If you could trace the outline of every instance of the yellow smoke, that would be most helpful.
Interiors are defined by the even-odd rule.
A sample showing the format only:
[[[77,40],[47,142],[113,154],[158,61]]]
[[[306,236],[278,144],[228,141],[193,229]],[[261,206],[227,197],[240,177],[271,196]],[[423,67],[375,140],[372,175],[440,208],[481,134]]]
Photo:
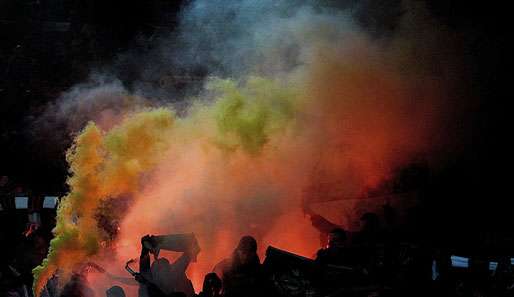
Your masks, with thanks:
[[[70,168],[70,176],[67,182],[70,188],[69,194],[62,198],[57,214],[57,222],[54,232],[55,236],[50,245],[49,254],[42,264],[34,269],[34,292],[39,294],[50,277],[59,271],[61,279],[61,284],[65,283],[76,265],[85,262],[99,252],[101,245],[107,238],[97,224],[95,217],[99,204],[107,198],[115,198],[121,195],[135,193],[139,188],[139,181],[141,174],[148,171],[156,165],[169,143],[168,135],[174,123],[174,114],[168,109],[156,109],[155,110],[134,114],[107,132],[102,131],[93,123],[89,123],[77,137],[73,146],[67,153],[67,158]]]
[[[303,190],[312,185],[313,167],[323,195],[335,198],[356,197],[370,187],[376,186],[395,169],[408,163],[413,156],[427,152],[435,147],[431,140],[438,127],[437,120],[444,108],[440,91],[444,87],[437,79],[419,73],[406,62],[398,62],[397,51],[383,52],[362,36],[348,36],[344,45],[330,40],[316,45],[316,33],[309,42],[307,64],[297,69],[298,73],[284,73],[279,79],[252,77],[239,79],[212,79],[205,90],[214,100],[194,103],[186,116],[175,118],[172,110],[163,108],[128,115],[121,123],[103,132],[92,122],[78,135],[68,154],[70,194],[63,198],[58,211],[55,233],[47,259],[35,271],[34,292],[39,293],[49,278],[58,271],[63,283],[77,264],[98,259],[109,242],[95,218],[102,202],[128,194],[134,197],[133,205],[122,217],[120,234],[115,243],[117,255],[111,264],[115,267],[123,267],[123,261],[137,255],[141,235],[186,232],[195,232],[203,249],[190,274],[196,286],[213,265],[231,252],[241,235],[252,234],[259,240],[261,254],[268,243],[310,257],[318,246],[316,232],[301,212]]]
[[[93,259],[106,244],[108,237],[98,225],[96,216],[102,201],[136,193],[142,189],[141,179],[144,174],[150,172],[166,154],[173,139],[179,142],[188,139],[194,139],[195,130],[211,145],[223,151],[243,151],[250,154],[257,154],[268,141],[270,134],[281,129],[293,115],[293,92],[270,80],[252,77],[241,88],[235,81],[215,79],[210,82],[208,87],[217,97],[214,105],[199,105],[197,109],[193,109],[191,116],[176,123],[179,128],[173,129],[175,121],[174,114],[170,109],[162,108],[145,111],[127,116],[123,122],[107,131],[101,131],[93,122],[89,123],[77,137],[73,146],[68,150],[67,157],[71,175],[67,182],[70,188],[69,194],[63,198],[57,213],[57,223],[48,256],[41,265],[34,269],[34,292],[39,294],[46,283],[55,273],[59,272],[61,286],[68,280],[75,266]],[[218,128],[210,134],[204,130],[206,122]]]

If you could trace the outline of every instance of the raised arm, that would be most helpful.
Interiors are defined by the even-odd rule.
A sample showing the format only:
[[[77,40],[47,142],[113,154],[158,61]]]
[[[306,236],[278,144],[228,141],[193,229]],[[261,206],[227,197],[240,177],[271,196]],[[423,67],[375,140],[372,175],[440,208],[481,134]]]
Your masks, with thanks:
[[[150,235],[145,235],[145,236],[141,238],[141,254],[139,260],[139,271],[141,275],[142,275],[146,278],[151,277],[150,255],[150,251],[152,239]]]

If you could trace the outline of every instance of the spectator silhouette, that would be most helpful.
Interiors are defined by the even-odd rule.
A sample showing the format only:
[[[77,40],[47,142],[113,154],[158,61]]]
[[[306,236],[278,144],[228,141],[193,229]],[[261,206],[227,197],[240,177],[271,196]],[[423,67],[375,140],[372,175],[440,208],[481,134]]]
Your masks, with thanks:
[[[203,282],[202,292],[200,292],[198,296],[201,297],[217,297],[221,296],[222,282],[221,280],[216,273],[212,272],[207,274],[206,275]]]
[[[119,286],[114,286],[110,288],[106,291],[106,297],[124,297],[126,296],[124,290]]]
[[[174,294],[178,292],[182,292],[189,297],[194,296],[194,290],[191,282],[187,277],[185,272],[189,264],[199,251],[199,247],[197,245],[182,254],[178,259],[171,263],[165,258],[158,258],[158,244],[153,236],[146,235],[141,239],[142,247],[140,259],[140,276],[138,280],[141,284],[140,286],[139,295],[144,297],[167,296]],[[150,264],[150,252],[154,255],[155,260]]]
[[[346,239],[347,241],[346,233],[343,229],[339,228],[334,228],[328,235],[328,242],[327,247],[322,249],[318,250],[316,258],[316,262],[326,265],[326,264],[339,265],[348,265],[350,264],[344,250],[346,246]]]
[[[252,236],[243,236],[238,245],[231,255],[231,257],[223,260],[214,267],[214,271],[221,276],[222,282],[222,288],[223,296],[227,297],[240,296],[265,296],[263,291],[265,286],[260,260],[257,254],[257,242]]]

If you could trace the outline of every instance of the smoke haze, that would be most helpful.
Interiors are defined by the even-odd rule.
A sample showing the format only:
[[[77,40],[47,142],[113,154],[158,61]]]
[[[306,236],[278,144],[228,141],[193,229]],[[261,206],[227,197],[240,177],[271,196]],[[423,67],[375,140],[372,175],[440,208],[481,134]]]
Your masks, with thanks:
[[[452,36],[426,15],[423,8],[403,3],[404,14],[397,16],[397,6],[393,11],[394,31],[373,34],[355,18],[357,7],[352,5],[343,9],[313,1],[193,1],[183,10],[176,44],[168,49],[164,46],[157,50],[182,69],[191,69],[200,65],[208,72],[203,86],[193,98],[182,98],[188,109],[178,114],[172,105],[149,99],[136,90],[131,92],[116,82],[74,88],[46,114],[65,113],[73,130],[92,120],[77,136],[68,154],[70,169],[70,193],[64,198],[59,210],[58,223],[48,259],[37,269],[34,289],[38,292],[57,269],[67,276],[77,264],[89,261],[101,262],[119,273],[125,262],[139,254],[140,237],[146,234],[195,232],[202,249],[197,262],[190,265],[189,275],[198,289],[205,274],[223,258],[228,256],[243,234],[257,237],[261,257],[269,244],[309,257],[319,248],[318,235],[302,212],[302,203],[324,199],[315,196],[361,197],[392,175],[393,171],[419,159],[434,163],[445,156],[445,146],[451,146],[453,132],[443,120],[454,113],[453,89],[458,81],[458,63],[452,64],[452,50],[439,51],[442,41],[450,40]],[[112,241],[97,220],[98,209],[104,200],[128,197],[132,200],[128,210],[111,215],[120,221],[119,235]],[[90,280],[97,291],[105,291],[108,281],[99,276],[92,276]],[[324,185],[322,192],[305,192],[316,183]],[[80,118],[69,117],[70,112]]]

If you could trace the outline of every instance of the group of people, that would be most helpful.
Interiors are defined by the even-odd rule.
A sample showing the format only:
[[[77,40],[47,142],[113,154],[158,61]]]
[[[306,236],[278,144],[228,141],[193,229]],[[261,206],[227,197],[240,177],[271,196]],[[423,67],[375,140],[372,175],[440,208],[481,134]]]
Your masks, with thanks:
[[[186,274],[187,267],[192,260],[196,258],[200,248],[194,237],[185,244],[183,240],[176,240],[168,245],[167,249],[184,252],[172,264],[165,258],[159,256],[159,250],[167,243],[159,242],[163,237],[146,235],[141,239],[141,254],[139,260],[139,272],[134,274],[135,279],[139,284],[139,297],[155,297],[182,296],[191,297],[196,296],[193,286]],[[231,256],[221,261],[213,268],[213,272],[207,274],[204,279],[202,290],[197,296],[210,297],[223,296],[227,297],[248,296],[266,296],[266,278],[257,251],[257,242],[252,236],[243,236]],[[110,297],[124,297],[119,288],[115,291],[121,293],[116,295],[111,294]],[[153,255],[154,261],[150,262]]]
[[[382,218],[374,213],[366,213],[360,219],[361,230],[352,232],[311,211],[307,211],[313,226],[319,231],[321,248],[312,259],[306,258],[269,247],[265,259],[262,263],[257,252],[258,243],[253,236],[243,236],[231,254],[220,262],[206,275],[200,292],[196,293],[186,273],[189,264],[195,260],[200,248],[193,234],[176,234],[160,236],[147,235],[141,238],[141,253],[139,259],[139,271],[131,270],[132,278],[111,276],[113,286],[105,292],[105,297],[127,297],[122,285],[137,285],[139,297],[200,297],[315,296],[459,296],[465,297],[494,296],[514,296],[514,274],[509,259],[500,262],[493,271],[460,270],[452,267],[449,251],[406,239],[393,225],[393,209],[385,208]],[[24,284],[23,273],[16,271],[17,263],[9,262],[0,269],[0,296],[19,297],[30,297],[31,293]],[[98,297],[88,285],[86,274],[76,273],[63,289],[59,290],[46,289],[43,297]],[[159,253],[164,249],[183,253],[178,258],[171,262]],[[40,243],[42,239],[37,232],[31,235],[33,243]],[[270,249],[275,250],[274,255],[269,253]]]
[[[278,296],[461,296],[514,296],[514,273],[509,260],[501,261],[493,271],[489,270],[465,269],[452,267],[450,251],[407,239],[396,223],[395,209],[385,204],[382,216],[369,212],[360,217],[360,230],[352,232],[307,209],[312,224],[320,233],[320,248],[313,259],[308,259],[283,251],[278,260],[266,253],[266,259],[261,263],[257,251],[257,240],[251,236],[243,236],[230,256],[220,262],[205,277],[202,289],[196,296],[186,272],[187,266],[201,249],[193,239],[179,258],[173,264],[159,257],[159,243],[155,241],[153,236],[142,237],[142,250],[140,260],[140,272],[135,277],[139,283],[139,296],[144,297],[179,296],[228,297]],[[118,295],[106,294],[110,297],[123,297],[121,288],[117,288]],[[150,255],[154,256],[154,261],[150,264]]]
[[[322,296],[329,295],[337,292],[342,283],[338,278],[342,276],[337,274],[325,277],[323,271],[325,267],[330,267],[353,273],[355,277],[345,283],[352,282],[351,286],[367,284],[366,280],[375,275],[374,269],[375,259],[373,248],[380,240],[380,230],[377,216],[371,213],[365,214],[361,219],[362,223],[362,230],[352,233],[350,245],[349,232],[314,213],[309,213],[313,226],[319,230],[322,243],[324,247],[319,250],[311,266],[319,275],[314,277],[310,277],[310,290],[315,294]],[[132,274],[140,287],[138,293],[140,297],[196,296],[193,286],[186,274],[187,267],[200,251],[196,238],[192,234],[187,237],[183,235],[156,236],[146,235],[141,240],[141,254],[139,260],[139,272]],[[280,289],[276,282],[288,283],[287,279],[278,279],[270,267],[261,262],[257,252],[258,243],[254,237],[248,235],[242,237],[230,256],[218,263],[205,277],[202,289],[198,296],[209,297],[221,296],[228,297],[278,296],[293,292]],[[183,252],[172,264],[165,258],[159,257],[159,253],[163,249]],[[107,291],[107,297],[124,297],[123,290],[117,285]],[[309,289],[305,287],[303,291],[306,295]]]
[[[144,236],[141,240],[141,254],[139,260],[139,272],[133,274],[139,288],[139,297],[191,297],[195,296],[208,297],[222,296],[227,297],[280,296],[369,296],[514,296],[514,275],[510,262],[503,263],[491,273],[479,274],[475,271],[458,270],[451,267],[450,253],[442,249],[424,247],[418,243],[404,242],[400,232],[393,227],[394,216],[392,208],[385,206],[383,218],[374,213],[365,213],[360,219],[361,230],[355,232],[351,232],[315,213],[307,211],[313,225],[320,233],[321,248],[313,259],[308,259],[283,251],[279,255],[279,259],[266,253],[266,260],[261,263],[257,251],[258,242],[251,236],[243,236],[230,256],[218,263],[205,277],[201,291],[197,295],[185,271],[200,250],[194,235],[186,240],[166,239],[166,236]],[[161,248],[184,252],[172,264],[165,258],[158,256]],[[105,292],[107,297],[125,297],[122,287],[114,286]]]

